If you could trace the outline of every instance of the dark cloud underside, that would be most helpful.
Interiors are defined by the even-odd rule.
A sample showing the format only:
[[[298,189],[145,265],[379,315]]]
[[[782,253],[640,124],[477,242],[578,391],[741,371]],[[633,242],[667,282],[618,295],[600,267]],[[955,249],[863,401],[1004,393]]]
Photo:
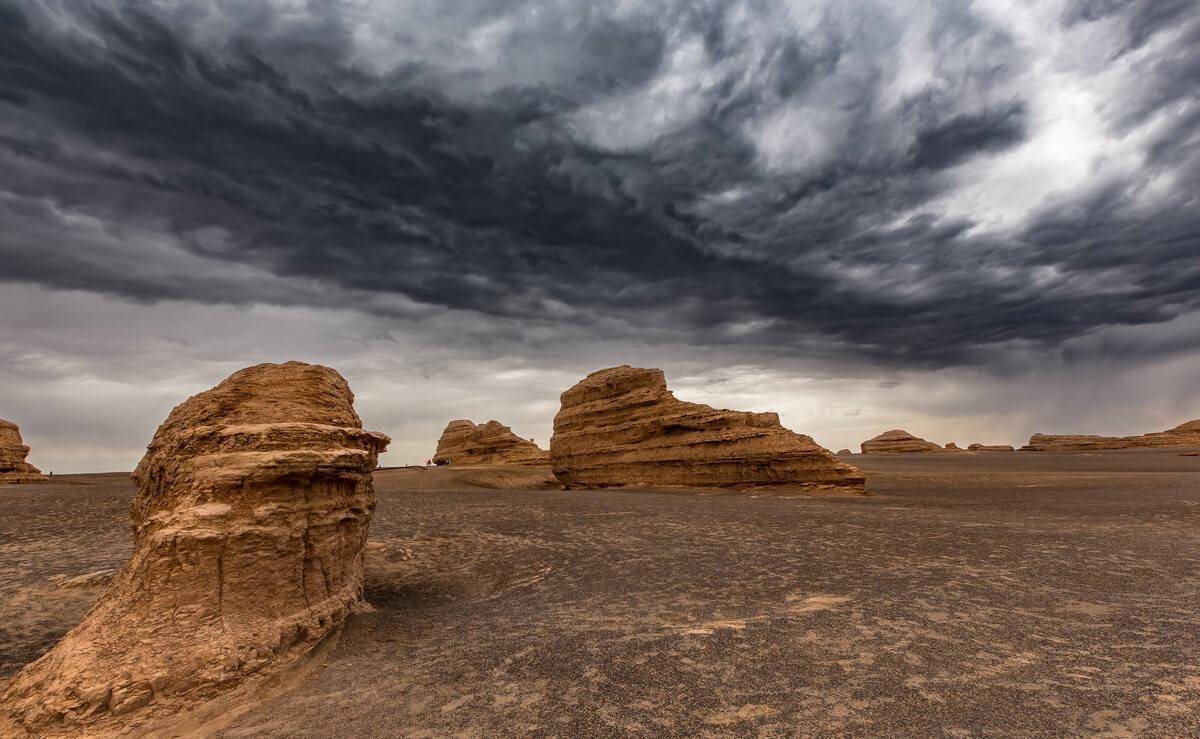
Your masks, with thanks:
[[[1043,124],[1027,101],[1031,59],[994,18],[935,4],[921,42],[934,54],[930,79],[905,88],[893,76],[906,30],[881,6],[864,3],[827,9],[809,34],[767,21],[747,30],[741,14],[684,4],[629,18],[583,2],[570,14],[511,2],[447,4],[429,16],[398,9],[381,43],[362,40],[362,18],[342,2],[314,3],[301,15],[268,3],[0,2],[0,279],[115,294],[131,299],[350,307],[403,317],[431,306],[575,327],[619,323],[632,338],[647,328],[671,330],[700,345],[737,343],[772,352],[821,351],[933,367],[987,358],[989,348],[1011,340],[1053,344],[1104,325],[1160,323],[1200,305],[1200,165],[1195,74],[1200,67],[1200,20],[1190,3],[1076,4],[1060,14],[1064,33],[1112,24],[1120,56],[1136,56],[1146,75],[1135,94],[1113,102],[1106,118],[1114,136],[1139,134],[1145,163],[1134,170],[1058,194],[1005,229],[981,225],[983,214],[943,212],[968,167],[996,160],[1037,139]],[[490,52],[490,65],[464,62],[464,37]],[[766,2],[746,4],[745,12],[774,12]]]

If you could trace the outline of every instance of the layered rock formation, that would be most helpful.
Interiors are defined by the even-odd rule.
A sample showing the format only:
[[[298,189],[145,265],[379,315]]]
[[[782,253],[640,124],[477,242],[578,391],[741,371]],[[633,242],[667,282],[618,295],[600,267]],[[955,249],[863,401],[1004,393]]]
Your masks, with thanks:
[[[935,443],[924,440],[900,429],[893,429],[861,443],[861,450],[863,454],[883,454],[933,452],[944,452],[944,448]]]
[[[1125,437],[1109,437],[1093,435],[1050,435],[1037,433],[1032,435],[1027,445],[1022,447],[1020,451],[1085,451],[1145,448],[1200,447],[1200,419],[1186,422],[1170,430]]]
[[[842,449],[835,453],[839,456],[846,455],[850,455],[852,454],[851,450],[847,449]]]
[[[783,484],[865,493],[862,472],[840,461],[808,437],[782,428],[777,414],[721,410],[676,399],[667,388],[662,370],[621,366],[595,372],[561,395],[561,408],[555,418],[550,450],[555,477],[567,487],[650,486],[739,486]]]
[[[478,425],[468,420],[454,420],[447,425],[439,440],[433,460],[434,464],[473,465],[504,465],[508,464],[537,466],[550,464],[549,453],[530,441],[515,435],[510,428],[494,420]]]
[[[305,663],[312,652],[335,636],[352,606],[361,599],[363,551],[375,500],[371,474],[388,437],[363,430],[347,382],[327,367],[292,362],[249,367],[176,407],[157,431],[133,476],[139,490],[130,508],[136,543],[131,558],[87,617],[52,650],[23,669],[5,688],[0,717],[35,736],[191,735],[207,717]]]
[[[12,422],[0,418],[0,484],[44,483],[49,481],[37,468],[25,461],[30,449],[23,442],[18,426]]]
[[[955,442],[949,442],[944,445],[943,449],[946,451],[963,451]]]
[[[968,446],[968,450],[975,451],[1014,452],[1014,447],[1010,445],[986,445],[979,443],[973,443]]]

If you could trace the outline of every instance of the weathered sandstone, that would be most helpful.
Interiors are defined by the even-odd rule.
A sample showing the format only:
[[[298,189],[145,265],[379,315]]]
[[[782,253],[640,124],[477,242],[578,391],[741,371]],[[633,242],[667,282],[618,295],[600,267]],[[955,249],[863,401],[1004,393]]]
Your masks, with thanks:
[[[985,451],[1006,452],[1010,452],[1014,451],[1014,447],[1010,445],[986,445],[979,443],[973,443],[968,446],[969,451]]]
[[[1165,431],[1125,437],[1109,437],[1094,435],[1050,435],[1037,433],[1032,435],[1027,445],[1022,447],[1020,451],[1076,451],[1109,450],[1136,448],[1200,447],[1200,419],[1186,422],[1172,429]]]
[[[549,452],[541,449],[533,442],[515,435],[510,428],[494,420],[478,425],[468,420],[453,420],[447,425],[439,440],[433,460],[434,464],[476,465],[550,465]]]
[[[946,451],[963,451],[955,442],[949,442],[944,445],[943,449]]]
[[[176,407],[158,430],[133,475],[139,491],[130,508],[135,540],[133,555],[92,610],[55,648],[24,668],[5,689],[0,706],[0,735],[7,719],[11,730],[38,736],[191,735],[212,716],[301,668],[313,652],[335,638],[350,609],[361,599],[363,552],[375,499],[371,474],[388,437],[363,430],[347,382],[331,368],[291,362],[248,367]]]
[[[850,455],[852,454],[851,450],[849,449],[842,449],[837,452],[837,456]]]
[[[906,431],[895,428],[861,443],[861,450],[863,454],[885,454],[902,453],[941,452],[946,451],[943,447],[915,436]]]
[[[26,458],[30,450],[23,442],[18,426],[12,422],[0,418],[0,484],[41,483],[48,482],[47,478],[35,467],[27,462]]]
[[[740,486],[784,484],[865,494],[864,477],[859,470],[840,461],[810,438],[782,428],[777,414],[721,410],[676,399],[668,389],[662,370],[621,366],[595,372],[562,394],[550,448],[555,477],[567,487],[648,486]]]

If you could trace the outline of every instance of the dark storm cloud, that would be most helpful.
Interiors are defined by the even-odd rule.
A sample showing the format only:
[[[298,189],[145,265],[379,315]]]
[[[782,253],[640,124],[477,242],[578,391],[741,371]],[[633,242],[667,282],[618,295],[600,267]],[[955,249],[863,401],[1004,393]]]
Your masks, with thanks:
[[[954,165],[983,152],[1004,150],[1022,141],[1026,133],[1026,109],[1022,103],[1013,103],[976,113],[960,114],[936,125],[918,132],[910,153],[916,166],[938,169]]]
[[[1103,325],[1161,322],[1200,303],[1196,251],[1200,209],[1180,207],[1200,168],[1194,125],[1149,151],[1148,165],[1177,184],[1148,197],[1146,176],[1070,193],[1002,235],[936,210],[957,184],[950,170],[1012,151],[1039,134],[1019,82],[1028,62],[1005,30],[954,3],[935,9],[922,39],[937,56],[930,79],[896,94],[895,68],[907,27],[870,3],[826,9],[807,34],[773,22],[771,2],[697,10],[690,3],[629,18],[583,2],[568,12],[519,2],[410,4],[395,10],[394,29],[377,33],[343,3],[310,3],[304,13],[279,11],[270,3],[20,2],[0,1],[0,279],[111,293],[133,299],[346,307],[408,318],[431,306],[637,336],[649,328],[671,330],[698,344],[743,344],[763,352],[864,354],[899,364],[937,365],[979,359],[1001,342],[1059,342]],[[1120,16],[1135,47],[1171,23],[1184,31],[1111,125],[1127,126],[1196,99],[1183,75],[1197,67],[1196,19],[1182,12],[1092,4],[1063,15],[1073,28]]]

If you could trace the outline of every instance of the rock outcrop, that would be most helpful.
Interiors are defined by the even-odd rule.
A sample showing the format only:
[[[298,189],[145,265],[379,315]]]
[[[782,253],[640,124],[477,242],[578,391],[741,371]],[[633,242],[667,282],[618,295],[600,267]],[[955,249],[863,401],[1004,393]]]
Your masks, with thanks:
[[[30,450],[23,442],[18,426],[12,422],[0,418],[0,484],[44,483],[49,481],[40,470],[27,462],[26,458]]]
[[[900,429],[893,429],[861,443],[861,450],[863,454],[884,454],[934,452],[944,452],[944,448],[935,443],[924,440]]]
[[[837,452],[837,456],[850,455],[852,454],[851,450],[849,449],[842,449]]]
[[[668,389],[662,370],[621,366],[595,372],[562,394],[560,410],[555,418],[550,450],[555,477],[566,487],[652,486],[675,487],[700,486],[744,486],[782,484],[865,494],[863,473],[839,460],[808,437],[782,428],[777,414],[721,410],[676,399]]]
[[[979,443],[973,443],[968,446],[968,450],[973,451],[1007,452],[1015,451],[1013,445],[986,445]]]
[[[943,449],[946,451],[963,451],[955,442],[949,442],[944,445]]]
[[[1032,435],[1027,445],[1022,447],[1020,451],[1090,451],[1138,448],[1153,448],[1200,447],[1200,419],[1186,422],[1172,429],[1165,431],[1125,437],[1110,437],[1094,435],[1052,435],[1036,433]]]
[[[478,425],[468,420],[453,420],[447,425],[439,440],[433,461],[437,465],[450,464],[457,465],[513,465],[544,466],[550,464],[549,452],[540,448],[533,442],[515,435],[510,428],[494,420]]]
[[[38,736],[191,735],[212,716],[304,665],[317,648],[328,645],[361,595],[364,547],[375,502],[371,473],[388,437],[363,430],[347,382],[331,368],[293,362],[249,367],[176,407],[158,430],[133,475],[139,491],[130,508],[136,544],[131,558],[84,620],[52,650],[24,668],[6,687],[0,707],[0,735],[7,719],[11,730]]]

